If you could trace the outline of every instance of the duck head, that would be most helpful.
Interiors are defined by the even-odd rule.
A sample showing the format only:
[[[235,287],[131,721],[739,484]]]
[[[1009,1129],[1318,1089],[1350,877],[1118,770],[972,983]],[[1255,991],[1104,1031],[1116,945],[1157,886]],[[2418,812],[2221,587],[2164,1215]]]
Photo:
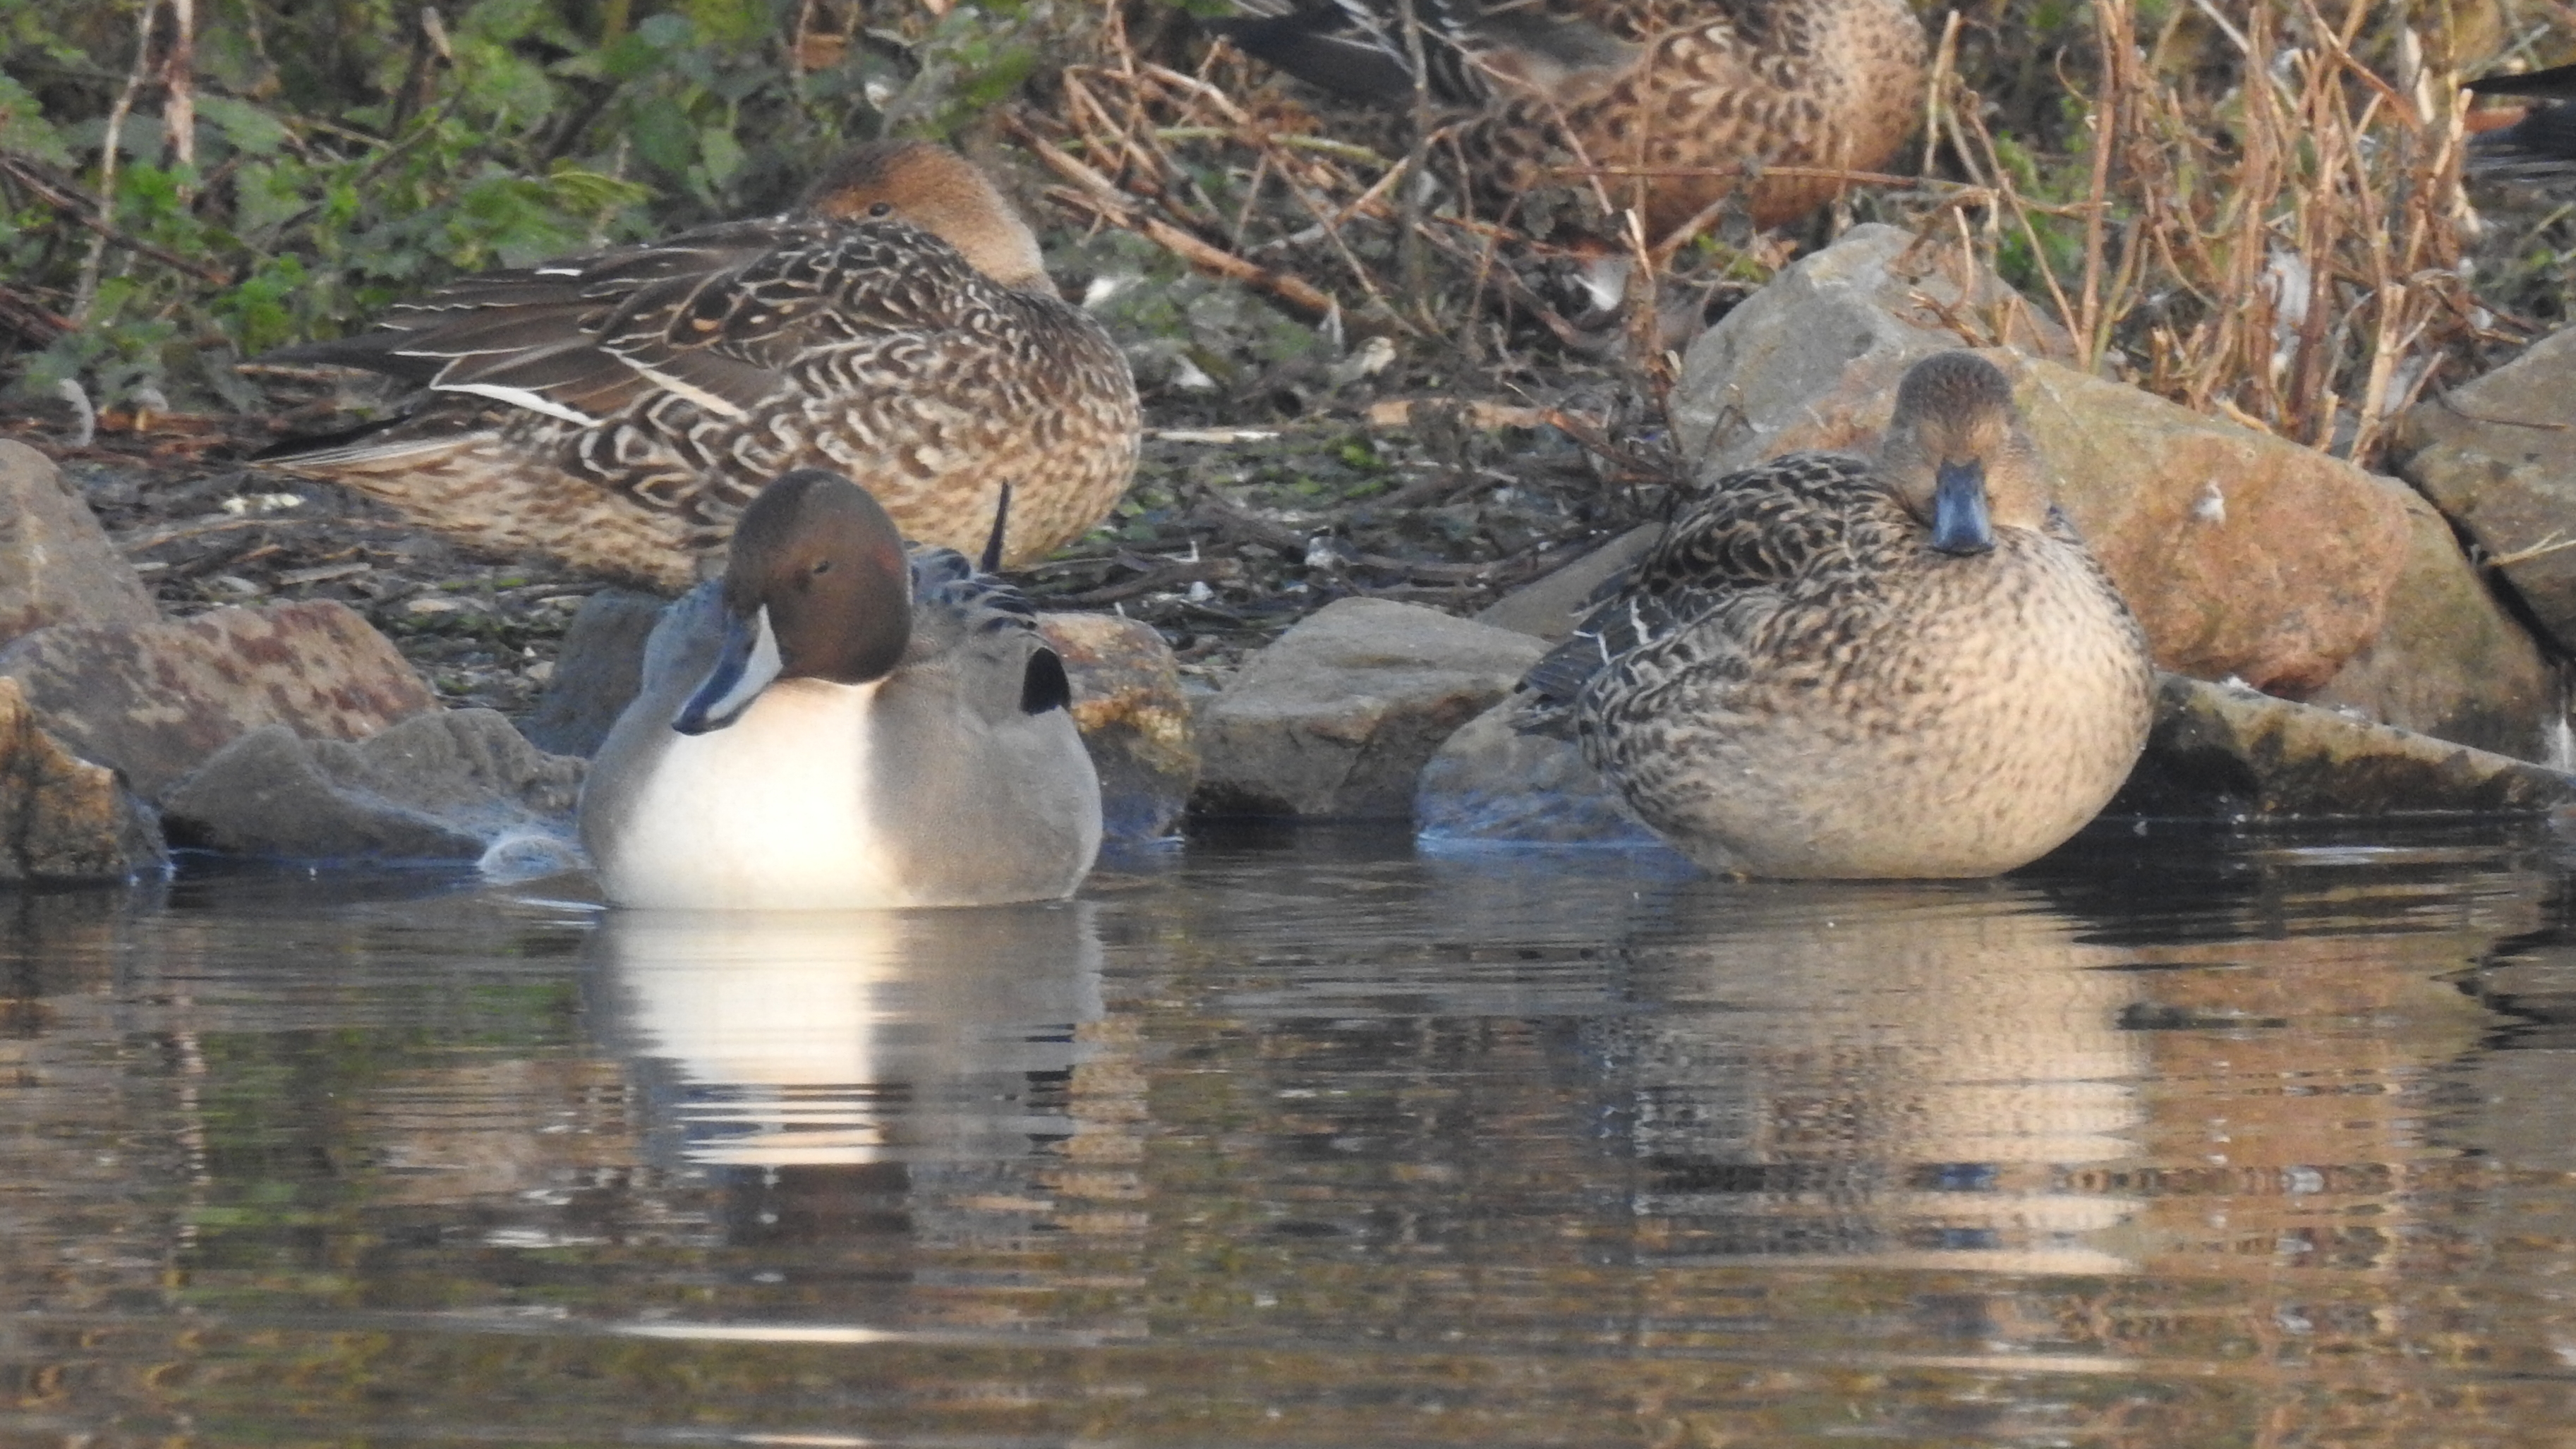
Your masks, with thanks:
[[[902,661],[911,635],[910,563],[894,521],[866,491],[845,477],[825,470],[807,469],[789,473],[769,484],[741,515],[731,544],[721,592],[722,641],[716,664],[673,720],[673,729],[694,736],[730,725],[770,684],[781,679],[806,678],[853,686],[883,679]]]
[[[1907,509],[1930,530],[1932,548],[1948,554],[1971,555],[1991,551],[1997,526],[2037,529],[2045,526],[2049,506],[2037,448],[2023,431],[2008,381],[1998,367],[1971,352],[1941,352],[1914,365],[1904,376],[1878,459],[1878,472]]]
[[[881,141],[855,147],[826,169],[808,189],[803,205],[810,213],[838,220],[895,219],[932,233],[956,248],[978,270],[1000,285],[1016,289],[1052,291],[1035,237],[1013,206],[982,172],[951,149],[923,141]]]

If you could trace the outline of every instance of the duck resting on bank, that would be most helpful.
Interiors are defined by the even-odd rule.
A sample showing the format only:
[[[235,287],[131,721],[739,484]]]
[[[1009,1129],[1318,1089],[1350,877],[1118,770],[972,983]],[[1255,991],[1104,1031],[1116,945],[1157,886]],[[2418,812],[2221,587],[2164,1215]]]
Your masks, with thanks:
[[[1757,167],[1866,171],[1881,169],[1916,127],[1922,112],[1927,47],[1921,24],[1902,0],[1416,0],[1427,88],[1464,121],[1454,133],[1488,217],[1535,187],[1598,179],[1615,206],[1641,205],[1648,239],[1665,241],[1739,189],[1755,226],[1795,221],[1836,195],[1847,183],[1830,176],[1746,175]],[[1354,98],[1410,106],[1416,83],[1399,0],[1234,0],[1238,15],[1212,24],[1247,53],[1309,82]]]
[[[1965,877],[2002,873],[2048,852],[2092,819],[2120,787],[2146,742],[2155,685],[2145,637],[2108,577],[2047,498],[2039,456],[2021,427],[2004,374],[1975,353],[1947,352],[1917,363],[1905,376],[1876,459],[1821,453],[1788,454],[1728,476],[1666,528],[1616,594],[1529,674],[1531,727],[1572,722],[1585,754],[1647,825],[1713,872],[1767,877]]]
[[[1003,563],[1028,563],[1096,526],[1128,486],[1138,445],[1138,404],[1125,359],[1098,323],[1054,293],[1031,231],[985,175],[950,150],[917,141],[858,146],[818,179],[796,212],[700,228],[657,242],[460,279],[389,312],[371,332],[284,349],[266,360],[344,365],[382,372],[423,389],[405,416],[334,437],[289,441],[256,460],[278,471],[341,484],[389,503],[422,526],[498,552],[536,552],[608,578],[677,593],[765,481],[803,467],[827,467],[867,479],[907,537],[941,547],[975,548],[1007,482],[1016,500]]]
[[[644,682],[594,759],[579,805],[579,829],[609,902],[622,907],[789,910],[987,904],[1068,896],[1089,872],[1103,835],[1099,781],[1071,717],[1069,682],[1060,658],[1042,642],[1026,599],[947,548],[907,550],[889,514],[847,477],[803,469],[776,480],[742,513],[723,574],[669,607],[648,645]],[[992,567],[1008,510],[1005,498],[983,564]]]

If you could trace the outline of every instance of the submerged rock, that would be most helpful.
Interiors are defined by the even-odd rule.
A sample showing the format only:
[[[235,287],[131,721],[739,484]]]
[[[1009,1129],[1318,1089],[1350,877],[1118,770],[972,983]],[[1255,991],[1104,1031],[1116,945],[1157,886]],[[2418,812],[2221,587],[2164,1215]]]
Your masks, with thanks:
[[[363,617],[336,601],[314,601],[255,608],[222,608],[187,619],[136,625],[56,624],[0,648],[0,675],[15,678],[54,735],[83,757],[118,769],[139,795],[151,800],[226,744],[254,729],[276,724],[308,738],[359,739],[435,706],[435,700],[409,664]]]
[[[121,880],[162,868],[168,862],[159,831],[149,812],[120,784],[112,770],[80,759],[42,729],[16,681],[0,677],[0,883]]]
[[[161,808],[172,843],[240,855],[306,860],[479,859],[495,844],[533,833],[568,841],[585,763],[536,749],[496,711],[470,709],[417,715],[358,743],[300,738],[282,725],[263,726],[233,740],[167,793]]]
[[[1575,741],[1553,735],[1522,733],[1512,727],[1519,703],[1508,697],[1452,734],[1421,771],[1415,803],[1416,829],[1425,840],[1516,843],[1640,845],[1659,842],[1659,837],[1628,815],[1615,790],[1584,760]]]
[[[2543,339],[2513,362],[2481,378],[2419,403],[2402,417],[2388,447],[2393,466],[2478,544],[2562,650],[2576,651],[2576,540],[2569,531],[2576,518],[2576,430],[2570,430],[2569,399],[2576,394],[2576,328]]]
[[[56,622],[136,626],[159,618],[152,596],[98,523],[85,501],[62,483],[57,467],[41,453],[14,441],[0,440],[0,645]]]
[[[2535,764],[2248,690],[2166,674],[2160,681],[2156,720],[2146,755],[2106,815],[2316,817],[2438,813],[2537,813],[2576,799],[2576,777]]]
[[[1040,615],[1040,630],[1064,662],[1071,687],[1075,725],[1100,777],[1105,832],[1111,839],[1154,840],[1170,835],[1198,780],[1201,766],[1189,704],[1183,696],[1175,656],[1158,631],[1143,622],[1109,614],[1061,613]]]
[[[1253,658],[1221,693],[1202,705],[1198,721],[1204,772],[1191,807],[1198,814],[1402,819],[1411,815],[1419,771],[1449,734],[1503,697],[1546,648],[1537,638],[1378,598],[1338,600],[1294,627]]]

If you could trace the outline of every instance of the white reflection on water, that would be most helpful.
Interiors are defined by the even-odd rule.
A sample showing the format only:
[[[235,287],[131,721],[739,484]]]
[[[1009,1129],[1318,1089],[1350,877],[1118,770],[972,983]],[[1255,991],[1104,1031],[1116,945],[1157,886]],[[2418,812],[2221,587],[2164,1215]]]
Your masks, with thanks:
[[[1088,903],[972,909],[825,913],[610,912],[593,942],[607,1041],[623,1054],[658,1063],[680,1083],[672,1111],[688,1161],[713,1165],[782,1166],[963,1159],[1025,1155],[1032,1140],[1066,1135],[1064,1114],[1032,1102],[1031,1081],[1069,1073],[1083,1054],[1076,1028],[1101,1017],[1100,949]]]

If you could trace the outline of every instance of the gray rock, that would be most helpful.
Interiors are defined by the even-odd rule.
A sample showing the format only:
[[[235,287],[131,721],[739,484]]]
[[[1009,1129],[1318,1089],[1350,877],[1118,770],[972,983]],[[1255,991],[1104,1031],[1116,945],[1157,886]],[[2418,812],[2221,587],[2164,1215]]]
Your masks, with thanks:
[[[1613,788],[1583,758],[1575,741],[1550,735],[1521,733],[1512,726],[1518,702],[1508,697],[1449,736],[1421,772],[1413,811],[1418,835],[1431,842],[1564,843],[1635,845],[1658,843],[1659,838],[1628,815]]]
[[[15,681],[0,677],[0,883],[120,880],[161,869],[168,861],[153,817],[120,784],[112,770],[79,759],[43,729]]]
[[[2576,430],[2569,429],[2569,399],[2576,394],[2576,327],[2545,338],[2510,365],[2409,409],[2392,434],[2388,453],[2394,467],[2479,545],[2563,650],[2576,650],[2576,539],[2569,530],[2576,517]]]
[[[663,599],[636,591],[610,588],[586,597],[566,630],[548,686],[524,728],[529,741],[552,753],[588,758],[595,754],[623,709],[639,690],[645,644],[664,608]]]
[[[2161,677],[2155,726],[2144,758],[2106,815],[2316,817],[2457,813],[2535,813],[2576,799],[2576,777],[2527,762],[2236,687],[2216,685],[2169,674]]]
[[[16,678],[52,733],[82,757],[111,766],[144,798],[152,799],[233,739],[262,726],[281,725],[306,738],[360,739],[436,704],[411,665],[363,617],[336,601],[313,601],[254,608],[222,608],[186,619],[131,626],[59,624],[35,631],[0,649],[0,675]]]
[[[1579,558],[1516,589],[1474,616],[1478,623],[1523,633],[1554,643],[1565,639],[1588,613],[1592,597],[1612,576],[1622,574],[1646,549],[1660,531],[1660,524],[1639,525]]]
[[[1808,419],[1810,402],[1840,387],[1849,368],[1866,363],[1870,372],[1901,372],[1906,364],[1937,351],[1999,340],[2026,354],[2072,360],[2073,348],[2066,334],[1990,273],[1976,272],[1955,246],[1917,245],[1914,234],[1894,226],[1870,224],[1854,227],[1833,245],[1798,261],[1701,335],[1689,348],[1670,406],[1676,438],[1704,481],[1781,451],[1774,441],[1782,431]],[[1972,320],[1987,335],[1965,338],[1951,319]],[[1974,285],[1963,290],[1958,278],[1973,275]]]
[[[283,725],[264,726],[235,739],[167,793],[163,805],[163,823],[173,843],[240,855],[295,859],[479,859],[496,844],[531,833],[568,841],[585,762],[539,751],[494,711],[473,709],[419,714],[359,743],[301,739]]]
[[[1538,639],[1413,606],[1377,599],[1344,599],[1305,619],[1249,661],[1227,688],[1201,706],[1198,721],[1203,774],[1190,806],[1198,814],[1402,819],[1411,815],[1418,773],[1440,744],[1461,725],[1502,698],[1546,649]]]
[[[0,645],[50,624],[140,625],[159,618],[152,596],[97,522],[85,501],[63,484],[54,463],[35,450],[14,441],[0,440]]]
[[[1105,833],[1113,840],[1154,840],[1169,836],[1187,804],[1202,771],[1191,710],[1183,694],[1175,658],[1161,634],[1145,622],[1109,614],[1061,613],[1041,615],[1040,629],[1066,665],[1078,731],[1100,778]]]
[[[2324,687],[2305,697],[2309,704],[2358,712],[2382,723],[2526,760],[2548,761],[2559,746],[2563,717],[2561,680],[2528,630],[2499,603],[2485,576],[2464,557],[2449,525],[2426,499],[2408,498],[2414,541],[2376,638],[2346,662]]]

